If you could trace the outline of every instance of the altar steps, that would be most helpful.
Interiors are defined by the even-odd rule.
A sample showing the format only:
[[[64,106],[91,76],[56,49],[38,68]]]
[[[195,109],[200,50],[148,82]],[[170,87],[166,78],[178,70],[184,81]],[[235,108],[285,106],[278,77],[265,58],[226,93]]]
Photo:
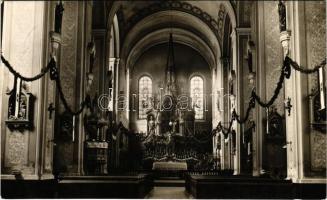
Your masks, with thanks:
[[[160,177],[162,178],[155,179],[154,182],[154,186],[167,187],[184,187],[185,185],[185,180],[178,177]]]

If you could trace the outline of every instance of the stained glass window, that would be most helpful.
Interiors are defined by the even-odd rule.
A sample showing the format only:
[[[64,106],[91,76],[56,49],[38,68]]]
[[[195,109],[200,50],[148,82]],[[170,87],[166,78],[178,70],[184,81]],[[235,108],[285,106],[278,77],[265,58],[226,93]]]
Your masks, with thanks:
[[[146,113],[147,109],[149,109],[151,105],[152,91],[152,82],[151,78],[147,76],[144,76],[139,79],[139,102],[138,117],[141,119],[146,119]]]
[[[191,78],[190,90],[191,90],[190,92],[192,100],[192,105],[194,109],[195,113],[195,119],[204,119],[204,83],[203,79],[199,76],[195,76]]]

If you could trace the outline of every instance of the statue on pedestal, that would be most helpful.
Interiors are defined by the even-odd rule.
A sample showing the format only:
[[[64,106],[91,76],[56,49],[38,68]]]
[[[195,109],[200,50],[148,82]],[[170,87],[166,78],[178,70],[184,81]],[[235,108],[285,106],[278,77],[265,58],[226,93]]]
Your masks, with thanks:
[[[280,32],[286,31],[286,8],[284,2],[280,0],[278,5],[279,21],[280,28]]]

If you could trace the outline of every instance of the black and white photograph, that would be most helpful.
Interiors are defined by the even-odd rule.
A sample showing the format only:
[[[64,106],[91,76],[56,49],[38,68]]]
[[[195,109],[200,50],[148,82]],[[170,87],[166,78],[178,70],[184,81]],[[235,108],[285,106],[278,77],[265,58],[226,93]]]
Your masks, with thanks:
[[[327,150],[326,89],[326,1],[284,0],[83,0],[79,1],[51,0],[46,1],[0,0],[0,78],[1,198],[6,199],[326,199],[327,182],[326,171]]]

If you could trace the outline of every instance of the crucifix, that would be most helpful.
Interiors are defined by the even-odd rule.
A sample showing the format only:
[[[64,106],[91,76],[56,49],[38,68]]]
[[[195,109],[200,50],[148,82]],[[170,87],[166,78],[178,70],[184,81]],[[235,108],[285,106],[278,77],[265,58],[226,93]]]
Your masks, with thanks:
[[[52,113],[55,109],[53,105],[53,103],[50,103],[47,110],[48,110],[49,114],[49,119],[52,119]]]

